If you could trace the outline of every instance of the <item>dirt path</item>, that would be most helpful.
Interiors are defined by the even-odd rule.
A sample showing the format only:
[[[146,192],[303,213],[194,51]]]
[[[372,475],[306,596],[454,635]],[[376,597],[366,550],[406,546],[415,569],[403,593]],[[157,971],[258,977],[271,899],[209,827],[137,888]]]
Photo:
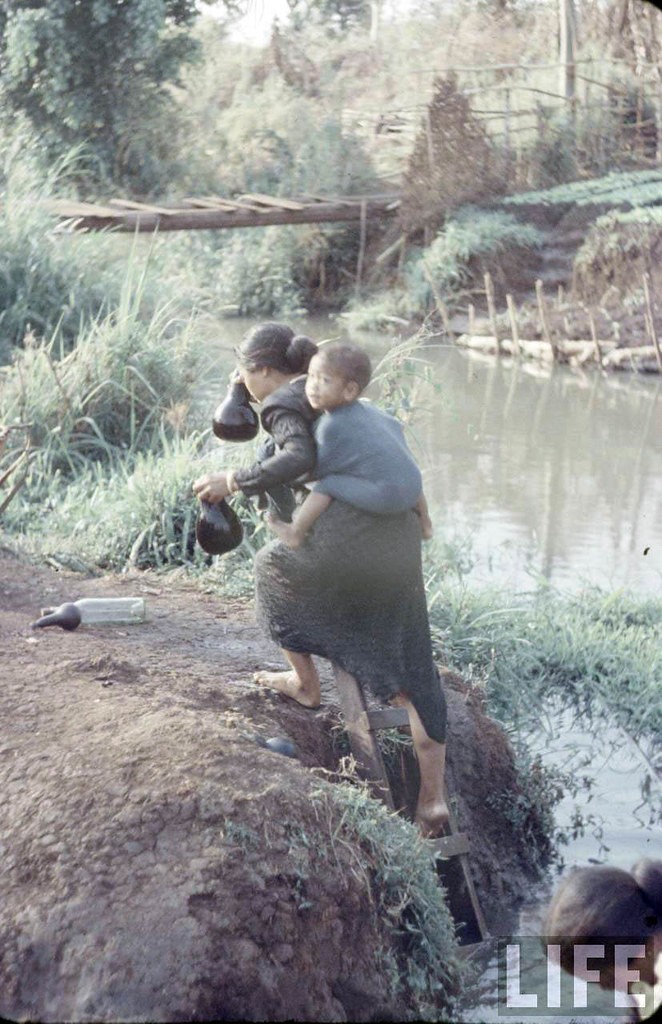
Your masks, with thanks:
[[[389,963],[377,954],[396,940],[392,926],[376,914],[369,872],[356,870],[361,850],[333,839],[341,825],[320,819],[308,795],[327,784],[313,768],[336,769],[338,721],[326,672],[324,705],[316,713],[302,709],[251,682],[253,669],[280,664],[276,648],[256,630],[249,605],[209,595],[180,579],[149,574],[92,578],[27,564],[0,550],[0,854],[3,860],[0,930],[0,1017],[48,1020],[368,1020],[406,1011],[403,992],[384,1003]],[[521,842],[506,819],[506,808],[519,791],[510,749],[500,729],[484,716],[471,691],[449,678],[449,776],[461,823],[476,840],[472,861],[488,917],[495,922],[525,889],[531,871]],[[74,632],[30,629],[41,608],[78,597],[144,596],[149,618],[140,626],[81,627]],[[256,745],[253,735],[289,737],[297,744],[299,759],[284,758]]]

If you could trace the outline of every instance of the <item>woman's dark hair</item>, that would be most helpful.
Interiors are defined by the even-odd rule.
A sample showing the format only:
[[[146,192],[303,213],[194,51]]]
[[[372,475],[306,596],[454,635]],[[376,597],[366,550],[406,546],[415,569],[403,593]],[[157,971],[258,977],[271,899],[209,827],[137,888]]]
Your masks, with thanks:
[[[303,335],[296,335],[288,325],[275,322],[268,322],[256,326],[249,331],[236,352],[239,363],[248,369],[257,369],[263,367],[274,369],[284,374],[305,373],[312,358],[318,351],[317,345],[309,338]]]
[[[662,861],[645,859],[636,863],[631,872],[608,866],[580,868],[568,875],[555,892],[546,916],[544,931],[546,941],[555,941],[561,943],[561,966],[572,974],[573,942],[599,943],[607,939],[634,938],[644,940],[662,929]]]
[[[338,342],[322,346],[319,351],[319,356],[325,360],[331,369],[339,375],[347,382],[353,382],[357,384],[361,393],[367,386],[371,377],[371,363],[368,354],[362,349],[354,344]]]

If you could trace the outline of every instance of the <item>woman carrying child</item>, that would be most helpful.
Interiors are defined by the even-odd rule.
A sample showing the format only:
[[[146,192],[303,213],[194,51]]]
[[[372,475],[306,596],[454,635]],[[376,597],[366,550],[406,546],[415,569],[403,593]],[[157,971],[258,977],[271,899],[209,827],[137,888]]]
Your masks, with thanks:
[[[442,833],[448,818],[444,789],[446,703],[433,659],[421,565],[421,533],[430,531],[419,480],[396,421],[373,409],[383,418],[381,439],[396,454],[387,469],[397,468],[402,480],[370,472],[370,445],[361,443],[361,458],[348,468],[345,422],[325,449],[323,429],[319,454],[333,470],[320,480],[302,520],[295,518],[293,534],[265,546],[255,560],[257,617],[282,650],[290,671],[256,673],[255,680],[313,709],[321,702],[320,682],[312,654],[336,663],[383,701],[395,701],[407,708],[421,777],[416,819],[425,836]],[[344,407],[365,406],[355,400],[368,382],[353,345],[354,364],[339,351],[327,361],[324,351],[283,324],[266,323],[251,330],[238,350],[238,371],[254,399],[261,404],[261,423],[276,443],[274,455],[246,469],[207,475],[193,483],[199,499],[214,502],[240,490],[251,496],[265,491],[274,484],[293,483],[315,475],[316,448],[313,430],[316,420]],[[329,392],[341,397],[337,407],[327,401]],[[373,501],[373,511],[351,502]],[[305,376],[314,357],[310,385]],[[279,533],[287,526],[275,521]],[[351,478],[360,463],[362,472]]]

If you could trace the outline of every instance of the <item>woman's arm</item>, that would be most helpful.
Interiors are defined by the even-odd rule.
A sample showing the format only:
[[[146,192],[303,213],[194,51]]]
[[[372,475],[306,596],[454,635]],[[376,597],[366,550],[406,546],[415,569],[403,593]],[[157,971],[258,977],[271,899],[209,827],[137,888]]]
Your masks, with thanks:
[[[276,445],[276,451],[272,456],[247,468],[236,470],[233,475],[235,488],[249,496],[263,492],[276,484],[291,483],[308,474],[314,469],[316,461],[316,447],[310,426],[302,416],[293,411],[282,409],[274,412],[269,421],[269,431]]]

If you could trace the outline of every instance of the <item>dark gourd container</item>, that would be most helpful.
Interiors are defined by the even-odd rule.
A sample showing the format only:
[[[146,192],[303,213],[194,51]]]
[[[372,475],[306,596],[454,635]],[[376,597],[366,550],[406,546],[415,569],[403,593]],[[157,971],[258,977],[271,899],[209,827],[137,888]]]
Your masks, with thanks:
[[[196,535],[197,541],[201,548],[209,554],[217,555],[224,554],[239,546],[243,538],[243,529],[240,521],[233,509],[223,500],[217,503],[201,502],[201,511],[196,526]]]
[[[236,381],[231,383],[225,398],[215,411],[212,422],[212,428],[216,437],[225,441],[248,441],[255,437],[259,428],[259,419],[257,414],[250,404],[250,395],[243,381]]]

